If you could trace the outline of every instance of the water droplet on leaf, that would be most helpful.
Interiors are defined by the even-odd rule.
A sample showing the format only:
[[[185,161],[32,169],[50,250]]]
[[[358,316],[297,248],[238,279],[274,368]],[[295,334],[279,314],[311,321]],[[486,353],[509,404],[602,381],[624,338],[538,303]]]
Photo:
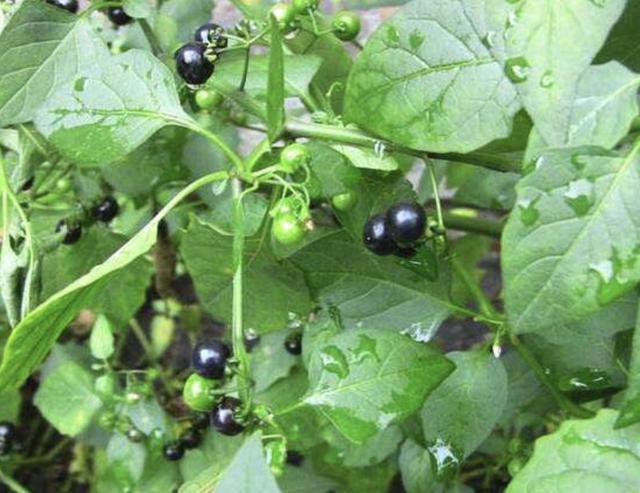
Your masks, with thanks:
[[[387,40],[389,44],[389,45],[394,46],[398,45],[400,40],[400,36],[398,31],[396,27],[393,25],[388,25],[386,35],[387,33]]]
[[[598,368],[582,368],[571,374],[558,379],[558,387],[562,392],[581,391],[586,391],[599,390],[610,387],[611,383],[611,379],[607,372]]]
[[[586,156],[582,155],[576,153],[571,156],[571,162],[576,169],[580,171],[584,169],[587,163],[587,159]]]
[[[436,477],[441,481],[453,478],[457,473],[460,460],[450,445],[441,439],[439,437],[434,444],[427,448],[433,459],[433,464],[435,469]]]
[[[495,38],[496,34],[495,31],[488,31],[482,38],[482,42],[485,47],[490,49],[494,47],[495,43]]]
[[[510,80],[515,83],[522,83],[526,81],[528,77],[530,66],[526,58],[521,56],[508,59],[505,64],[505,73]]]
[[[539,212],[536,207],[536,203],[538,202],[539,198],[532,200],[522,199],[518,202],[518,206],[520,213],[520,219],[522,223],[526,226],[531,226],[535,224],[539,217]]]
[[[581,217],[587,214],[593,205],[594,197],[594,190],[593,183],[585,179],[581,179],[570,182],[567,190],[564,195],[565,202],[570,206],[578,217]]]
[[[625,258],[614,248],[612,258],[596,263],[592,263],[589,267],[599,275],[599,281],[597,295],[597,299],[600,304],[605,305],[616,299],[630,289],[637,283],[634,277],[635,264],[640,254],[640,247],[635,247],[629,256]]]
[[[415,30],[410,34],[409,39],[409,43],[413,51],[417,51],[423,43],[425,39],[425,34],[417,30]]]
[[[552,70],[546,70],[543,74],[540,80],[540,86],[543,88],[550,88],[554,85],[555,81]]]
[[[343,352],[336,346],[328,346],[322,349],[320,354],[322,363],[325,370],[336,375],[341,379],[345,379],[349,374],[349,366],[346,358]]]

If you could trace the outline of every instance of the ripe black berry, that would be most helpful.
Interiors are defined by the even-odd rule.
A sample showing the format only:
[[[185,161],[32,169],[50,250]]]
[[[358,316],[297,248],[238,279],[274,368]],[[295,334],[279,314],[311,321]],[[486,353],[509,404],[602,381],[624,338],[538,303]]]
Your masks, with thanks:
[[[198,430],[203,430],[209,428],[209,415],[206,413],[199,412],[195,413],[191,416],[191,423],[192,427]]]
[[[82,226],[77,223],[71,223],[65,220],[60,220],[57,224],[55,230],[56,233],[64,233],[64,237],[61,243],[69,245],[76,243],[80,239],[82,232]]]
[[[284,341],[284,346],[287,351],[288,352],[293,355],[300,355],[302,351],[302,334],[298,332],[290,334]]]
[[[163,450],[163,454],[165,458],[170,461],[179,461],[184,455],[185,449],[181,442],[177,441],[173,441],[164,445]]]
[[[48,3],[55,6],[66,10],[72,13],[76,13],[78,10],[78,4],[77,0],[47,0]]]
[[[214,23],[208,23],[201,26],[196,30],[194,38],[196,42],[207,44],[210,44],[216,48],[221,49],[226,48],[228,44],[228,40],[224,35],[225,31],[223,27]]]
[[[364,226],[363,240],[367,249],[378,255],[389,255],[395,252],[397,248],[397,245],[392,238],[386,223],[384,215],[379,214],[370,218]]]
[[[238,399],[231,397],[224,397],[218,405],[213,409],[211,416],[211,424],[219,433],[230,436],[236,435],[240,433],[244,430],[244,426],[237,421],[236,415],[240,410],[242,403]]]
[[[195,345],[192,356],[192,363],[194,368],[198,374],[206,378],[216,379],[220,379],[224,377],[226,363],[231,354],[231,351],[228,345],[221,341],[213,340],[215,341],[202,342]]]
[[[180,437],[180,442],[186,450],[197,448],[201,442],[202,438],[201,432],[193,427],[186,430]]]
[[[127,24],[133,21],[133,18],[126,14],[126,13],[122,7],[110,7],[107,11],[107,15],[113,24],[117,26],[122,26]]]
[[[418,203],[398,203],[387,210],[386,219],[386,224],[391,236],[397,243],[406,244],[416,241],[424,234],[426,225],[426,215],[424,210]]]
[[[107,223],[114,219],[117,214],[119,210],[119,206],[116,200],[111,196],[106,196],[98,205],[93,208],[93,216],[98,220]]]
[[[176,66],[178,74],[188,83],[193,84],[203,84],[212,76],[214,69],[214,64],[206,57],[207,46],[202,43],[189,43],[182,46],[175,54]]]
[[[25,181],[21,187],[21,191],[27,191],[31,189],[33,185],[35,180],[35,176],[33,175]]]

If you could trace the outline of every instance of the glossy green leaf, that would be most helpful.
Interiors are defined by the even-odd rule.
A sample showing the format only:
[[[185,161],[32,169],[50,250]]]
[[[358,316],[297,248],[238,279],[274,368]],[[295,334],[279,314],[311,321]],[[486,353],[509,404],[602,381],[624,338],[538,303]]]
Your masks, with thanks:
[[[426,443],[433,443],[440,439],[466,457],[476,450],[489,435],[502,414],[507,398],[507,375],[501,362],[487,351],[450,352],[446,356],[455,363],[456,369],[427,399],[421,413],[423,431]]]
[[[625,392],[624,401],[620,411],[620,414],[614,425],[618,428],[623,428],[640,422],[640,310],[639,308],[635,329],[633,335],[633,343],[631,353],[631,359],[627,381],[627,388]]]
[[[444,276],[435,282],[430,282],[422,276],[399,266],[396,259],[378,257],[368,252],[342,230],[327,235],[303,248],[291,257],[292,262],[305,272],[310,287],[324,305],[338,308],[344,328],[365,328],[408,333],[417,340],[426,341],[431,338],[439,326],[455,309],[448,299],[448,279]]]
[[[329,428],[325,431],[326,439],[329,443],[332,450],[328,453],[329,457],[337,456],[337,458],[342,465],[349,468],[370,467],[381,463],[388,458],[393,461],[400,444],[404,437],[403,432],[399,426],[395,425],[391,425],[369,438],[363,443],[353,443],[340,434],[333,428]]]
[[[180,472],[184,482],[179,492],[208,493],[214,490],[217,480],[227,467],[238,450],[242,445],[245,437],[241,435],[222,439],[213,429],[209,429],[204,435],[202,442],[198,448],[188,451],[180,462]]]
[[[36,126],[58,149],[67,158],[80,163],[97,165],[121,159],[139,146],[161,128],[169,124],[188,126],[192,121],[183,111],[179,101],[172,72],[150,53],[138,50],[130,50],[123,54],[105,59],[97,68],[79,73],[56,91],[39,110],[36,116]]]
[[[517,88],[524,105],[542,136],[550,145],[560,145],[568,140],[570,130],[572,105],[576,97],[578,82],[603,44],[609,31],[620,15],[625,5],[625,0],[590,1],[576,0],[564,0],[560,2],[543,2],[536,0],[522,0],[513,4],[507,18],[507,28],[505,32],[505,44],[508,58],[505,63],[505,70]]]
[[[439,489],[439,483],[434,472],[435,468],[433,464],[432,457],[428,450],[422,447],[411,439],[407,439],[402,445],[398,461],[402,478],[403,485],[407,493],[436,493]]]
[[[284,103],[285,94],[284,57],[284,52],[282,34],[274,18],[270,16],[270,22],[271,28],[267,86],[266,104],[267,124],[267,132],[271,142],[275,141],[281,133],[285,118]]]
[[[391,332],[366,329],[347,331],[330,339],[316,349],[309,364],[309,378],[310,386],[304,402],[318,409],[349,440],[360,443],[391,424],[402,420],[417,410],[422,404],[426,396],[436,388],[454,369],[454,365],[430,346],[415,342],[405,336]]]
[[[9,389],[0,393],[0,420],[15,422],[18,418],[20,410],[21,400],[21,395],[19,391],[14,389]]]
[[[622,430],[614,430],[613,426],[618,413],[609,409],[603,409],[594,418],[587,420],[573,420],[565,421],[556,432],[537,440],[533,455],[527,464],[514,478],[505,493],[527,493],[531,492],[562,493],[569,491],[583,491],[591,493],[628,493],[640,489],[640,451],[637,446],[640,441],[640,426],[636,425]]]
[[[627,0],[625,9],[622,15],[611,31],[604,46],[596,58],[596,63],[601,63],[613,60],[617,60],[636,72],[640,72],[640,51],[637,46],[640,46],[640,32],[637,28],[637,20],[640,16],[640,0]]]
[[[495,139],[508,136],[511,131],[511,120],[520,107],[515,88],[505,74],[501,63],[489,49],[494,38],[499,38],[502,33],[494,32],[492,36],[481,13],[485,2],[477,0],[454,2],[446,0],[415,0],[403,6],[395,16],[380,26],[356,61],[350,76],[346,94],[347,117],[367,129],[383,137],[415,149],[437,152],[466,152],[478,148]]]
[[[60,365],[51,373],[47,377],[39,388],[34,398],[35,405],[43,415],[60,433],[71,436],[75,436],[82,432],[89,424],[91,420],[102,405],[100,398],[94,392],[94,379],[88,371],[77,364],[70,361]]]
[[[110,56],[107,47],[93,31],[87,21],[39,0],[25,0],[0,35],[0,127],[32,120],[38,107],[44,102],[48,100],[56,89],[76,76],[81,71],[92,70],[98,61]]]
[[[118,478],[124,483],[134,483],[138,481],[142,475],[145,461],[147,457],[147,452],[143,444],[130,442],[125,435],[116,433],[111,436],[107,445],[106,451],[111,467],[115,467],[119,471]]]
[[[537,160],[536,169],[519,183],[517,204],[504,230],[502,246],[502,264],[505,283],[506,310],[512,327],[517,333],[538,332],[550,328],[559,334],[570,324],[591,315],[629,290],[640,280],[640,265],[636,262],[640,245],[640,227],[637,220],[640,214],[635,197],[640,186],[640,143],[625,155],[619,156],[592,149],[573,149],[549,152]]]
[[[271,252],[267,241],[261,235],[249,238],[245,242],[244,293],[245,305],[244,322],[246,327],[264,333],[284,328],[288,322],[290,313],[305,316],[311,309],[308,292],[301,272],[286,260],[277,261]],[[232,237],[221,235],[203,223],[194,220],[190,226],[181,245],[181,250],[187,269],[194,280],[196,289],[203,304],[217,319],[227,322],[231,321],[232,280],[233,276],[232,261]]]
[[[292,466],[286,468],[283,476],[277,479],[282,493],[326,493],[337,490],[338,485],[334,480],[317,474],[311,466],[307,466],[304,464],[300,467]]]
[[[52,296],[25,317],[13,331],[4,349],[0,374],[0,391],[9,387],[18,388],[44,359],[61,333],[82,308],[96,302],[110,282],[117,277],[119,271],[147,252],[156,241],[158,224],[180,201],[197,189],[205,182],[212,182],[226,178],[226,173],[212,174],[207,178],[193,183],[179,193],[131,239],[105,261]]]

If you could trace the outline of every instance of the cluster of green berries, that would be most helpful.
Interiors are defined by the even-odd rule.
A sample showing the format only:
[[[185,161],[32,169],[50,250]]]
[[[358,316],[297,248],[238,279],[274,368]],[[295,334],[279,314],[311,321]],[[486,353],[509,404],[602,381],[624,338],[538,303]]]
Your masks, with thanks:
[[[410,257],[416,254],[414,247],[416,243],[422,238],[425,233],[427,224],[427,217],[423,207],[416,203],[402,202],[391,206],[385,213],[375,215],[368,220],[364,227],[363,240],[367,249],[376,254],[384,256],[393,254],[403,257]]]
[[[212,75],[214,71],[214,65],[220,54],[228,45],[228,39],[225,33],[225,29],[219,25],[214,23],[208,23],[199,27],[195,32],[194,37],[194,41],[184,45],[177,50],[174,55],[177,72],[183,80],[189,84],[198,85],[204,84]]]
[[[0,421],[0,457],[8,455],[16,449],[17,442],[18,438],[18,433],[16,428],[14,424],[10,422],[6,421]]]
[[[115,198],[111,196],[106,196],[98,203],[91,208],[90,215],[91,221],[99,221],[105,223],[111,222],[117,215],[119,211],[119,205]],[[82,221],[77,219],[62,219],[56,224],[55,233],[62,235],[62,243],[68,245],[76,243],[82,237]]]

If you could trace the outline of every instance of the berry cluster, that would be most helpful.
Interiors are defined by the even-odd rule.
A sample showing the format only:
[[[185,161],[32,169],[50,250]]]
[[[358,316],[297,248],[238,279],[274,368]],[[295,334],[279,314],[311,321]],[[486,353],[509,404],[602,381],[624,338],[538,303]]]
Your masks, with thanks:
[[[0,456],[4,456],[10,454],[14,450],[18,436],[16,428],[14,424],[7,421],[2,421],[0,424]]]
[[[415,254],[414,245],[425,234],[427,219],[425,211],[418,203],[401,202],[390,207],[385,214],[377,214],[370,218],[364,226],[363,239],[366,248],[375,254],[384,256],[393,254],[403,257],[409,257]]]
[[[111,222],[117,215],[119,211],[119,206],[115,198],[111,196],[106,196],[98,203],[91,208],[90,218],[88,222],[99,221],[105,223]],[[81,238],[82,232],[82,219],[63,219],[58,222],[54,231],[62,236],[62,243],[68,245],[74,244]]]
[[[131,23],[134,19],[127,14],[122,6],[114,6],[106,9],[106,14],[110,21],[116,26],[122,26]],[[50,4],[68,11],[75,14],[79,8],[79,4],[77,0],[45,0]]]
[[[319,4],[319,0],[293,0],[291,4],[285,3],[277,3],[272,6],[270,10],[270,15],[276,22],[277,27],[286,34],[290,33],[298,29],[300,23],[298,17],[301,16],[313,15],[317,9]],[[331,26],[333,34],[339,39],[343,41],[352,41],[356,38],[360,31],[361,25],[359,16],[355,12],[349,11],[339,11],[332,19]]]
[[[198,85],[203,84],[210,78],[214,71],[214,63],[220,55],[221,51],[227,47],[228,43],[224,28],[214,23],[208,23],[201,26],[195,31],[194,38],[194,42],[187,43],[178,49],[174,55],[177,71],[181,78],[189,84]]]

